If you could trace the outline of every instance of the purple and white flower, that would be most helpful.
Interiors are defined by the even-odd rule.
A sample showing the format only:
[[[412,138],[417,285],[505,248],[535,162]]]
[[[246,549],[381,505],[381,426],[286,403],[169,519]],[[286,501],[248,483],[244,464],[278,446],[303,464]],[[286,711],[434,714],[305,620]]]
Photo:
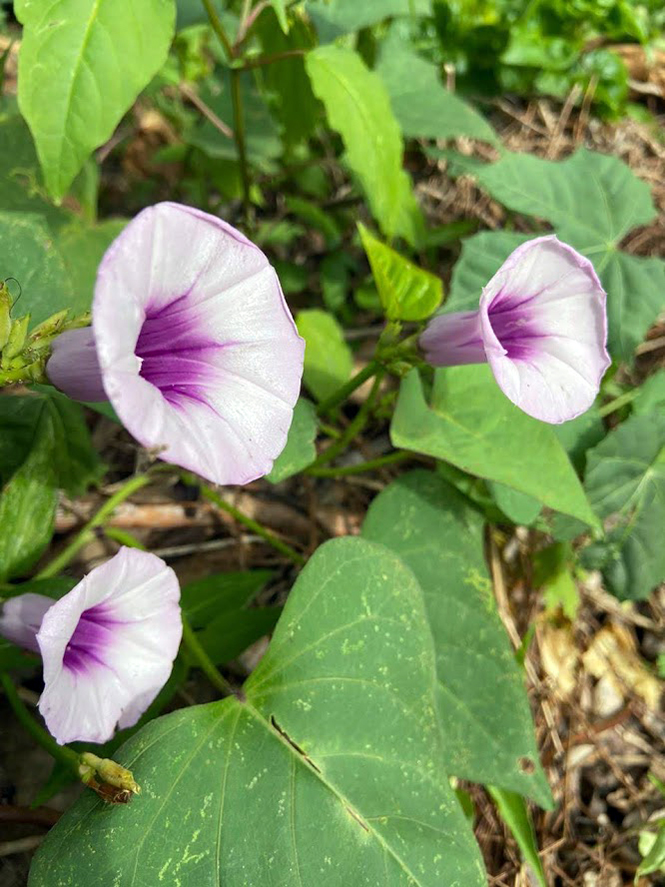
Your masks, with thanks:
[[[611,362],[606,349],[607,323],[604,291],[590,261],[552,234],[526,242],[512,253],[482,291],[478,311],[446,314],[433,318],[419,340],[427,361],[437,366],[488,362],[501,389],[512,402],[532,417],[554,424],[565,422],[585,412],[594,402],[604,373]]]
[[[56,602],[42,595],[28,594],[7,600],[0,618],[0,634],[30,649],[40,651],[43,662],[44,690],[39,702],[39,709],[50,732],[60,744],[76,741],[104,742],[112,737],[117,726],[124,728],[135,724],[169,678],[182,635],[178,581],[173,570],[154,554],[123,547],[113,558],[93,570],[73,589]]]
[[[159,456],[219,484],[243,484],[268,473],[284,446],[301,384],[304,347],[285,301],[276,273],[261,250],[234,228],[210,214],[174,203],[161,203],[140,212],[111,245],[100,264],[95,288],[92,328],[67,332],[56,339],[46,372],[53,384],[79,401],[109,399],[122,422],[142,445],[159,450]]]

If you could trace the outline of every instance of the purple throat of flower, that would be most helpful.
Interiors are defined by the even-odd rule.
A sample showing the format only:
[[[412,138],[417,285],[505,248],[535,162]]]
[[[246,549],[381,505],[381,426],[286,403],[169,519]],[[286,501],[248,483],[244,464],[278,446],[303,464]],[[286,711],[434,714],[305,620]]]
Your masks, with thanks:
[[[88,674],[97,667],[108,668],[105,658],[105,653],[112,648],[118,627],[129,624],[113,617],[104,604],[98,604],[84,611],[81,615],[77,625],[65,649],[63,657],[63,667],[74,674]]]

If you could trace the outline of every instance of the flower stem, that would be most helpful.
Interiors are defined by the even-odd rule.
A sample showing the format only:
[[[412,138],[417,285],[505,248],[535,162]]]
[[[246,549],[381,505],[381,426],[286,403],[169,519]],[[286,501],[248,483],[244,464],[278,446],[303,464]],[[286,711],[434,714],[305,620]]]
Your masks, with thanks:
[[[320,417],[327,413],[346,400],[351,393],[352,393],[366,381],[376,375],[380,368],[380,363],[376,360],[372,360],[366,367],[350,379],[346,384],[342,386],[328,398],[322,401],[317,408],[317,413]]]
[[[136,491],[150,482],[151,478],[149,474],[134,476],[129,480],[105,502],[89,522],[82,528],[74,539],[43,569],[34,577],[38,579],[53,577],[62,571],[71,561],[79,550],[87,543],[95,538],[95,529],[103,524],[108,517],[112,514],[116,507],[132,495]]]
[[[353,420],[338,439],[319,455],[317,459],[312,463],[310,470],[315,469],[331,461],[343,452],[351,441],[356,437],[365,426],[372,410],[385,370],[378,368],[370,394],[363,403]]]
[[[347,466],[329,468],[323,467],[306,469],[306,473],[314,476],[331,478],[342,477],[359,474],[375,470],[413,458],[413,454],[407,451],[399,450],[378,458]]]
[[[598,414],[601,418],[606,416],[626,405],[632,402],[640,389],[634,389],[624,393],[602,406],[598,410]]]
[[[240,72],[236,67],[229,70],[230,77],[234,124],[233,129],[237,151],[241,177],[243,197],[243,208],[246,225],[250,224],[250,178],[246,152],[244,114],[240,85]]]
[[[249,70],[269,65],[278,61],[300,57],[301,59],[306,54],[306,50],[302,49],[290,49],[270,55],[260,56],[247,60],[242,66],[241,70]]]
[[[227,35],[220,17],[214,6],[213,0],[202,0],[204,6],[211,26],[224,48],[229,60],[233,59],[235,54],[233,47]]]
[[[18,720],[25,729],[41,747],[45,749],[54,759],[65,766],[79,776],[79,770],[80,758],[79,754],[69,747],[58,745],[48,732],[34,719],[21,699],[10,677],[5,673],[0,673],[0,681],[8,701]]]
[[[305,562],[305,558],[295,550],[268,531],[262,525],[245,515],[232,505],[224,500],[220,495],[201,483],[200,488],[202,495],[220,509],[228,513],[239,523],[243,525],[262,538],[270,545],[297,565],[302,566]]]
[[[238,695],[233,687],[224,677],[214,664],[199,641],[192,627],[183,611],[182,613],[183,635],[183,641],[185,646],[191,657],[208,678],[213,686],[225,695]]]

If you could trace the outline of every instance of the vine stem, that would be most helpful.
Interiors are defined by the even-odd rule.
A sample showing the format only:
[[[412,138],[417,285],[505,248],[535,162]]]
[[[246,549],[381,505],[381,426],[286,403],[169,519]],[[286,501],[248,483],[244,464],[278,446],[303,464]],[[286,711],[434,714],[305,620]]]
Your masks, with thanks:
[[[241,70],[249,70],[260,67],[266,66],[278,61],[295,58],[303,58],[307,51],[303,49],[290,49],[270,55],[257,57],[252,59],[248,59],[243,65]]]
[[[243,525],[262,538],[270,545],[297,565],[302,566],[305,562],[305,558],[294,549],[279,539],[257,522],[245,515],[232,505],[224,500],[220,495],[201,483],[200,488],[201,494],[218,508],[228,513],[239,523]]]
[[[351,441],[356,437],[365,426],[375,402],[385,370],[380,367],[375,376],[371,392],[360,408],[353,420],[339,438],[318,456],[308,470],[314,470],[331,461],[343,452]]]
[[[205,9],[212,28],[215,33],[222,44],[230,61],[235,57],[234,49],[227,35],[220,17],[214,6],[213,0],[202,0]]]
[[[634,389],[634,390],[626,392],[600,407],[598,410],[598,414],[601,418],[606,416],[626,405],[632,402],[636,396],[639,389]]]
[[[233,128],[236,145],[241,176],[243,199],[243,208],[246,224],[250,225],[250,179],[246,151],[244,113],[240,85],[240,70],[232,67],[229,72],[230,78],[234,125]]]
[[[381,365],[378,360],[372,360],[367,366],[350,379],[346,384],[342,386],[328,398],[320,402],[317,408],[317,415],[322,416],[329,412],[347,399],[350,394],[352,393],[366,381],[376,375],[380,369]]]
[[[333,468],[328,467],[312,468],[306,469],[306,473],[313,476],[333,478],[349,476],[371,471],[402,462],[408,459],[413,458],[413,454],[407,451],[399,450],[381,457],[352,465]]]
[[[132,495],[136,491],[150,482],[152,477],[148,474],[134,476],[128,481],[106,501],[88,523],[84,526],[73,540],[52,560],[36,575],[37,579],[49,578],[57,575],[69,564],[76,554],[84,545],[95,537],[95,529],[103,524],[108,517],[112,514],[116,507]]]
[[[238,695],[232,686],[216,667],[199,641],[189,621],[182,611],[183,637],[183,642],[185,647],[198,666],[204,673],[215,688],[225,695]]]
[[[58,745],[48,732],[34,719],[21,699],[13,682],[6,673],[0,673],[0,681],[8,701],[17,719],[25,729],[41,747],[45,749],[54,759],[74,772],[80,778],[79,768],[80,760],[79,754],[69,747]]]

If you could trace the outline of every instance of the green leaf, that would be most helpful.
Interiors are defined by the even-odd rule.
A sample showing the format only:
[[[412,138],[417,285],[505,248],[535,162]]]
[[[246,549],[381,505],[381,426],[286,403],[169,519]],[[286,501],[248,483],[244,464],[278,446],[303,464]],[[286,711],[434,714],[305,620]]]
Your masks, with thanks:
[[[574,555],[571,545],[566,543],[559,543],[549,546],[537,552],[533,557],[534,567],[534,586],[543,588],[547,612],[556,614],[559,608],[571,622],[575,619],[580,603],[580,596],[571,569],[574,559]]]
[[[549,426],[528,416],[511,403],[499,389],[487,365],[448,368],[436,371],[431,407],[426,402],[418,373],[414,369],[402,380],[396,410],[390,427],[393,446],[435,456],[477,476],[502,483],[534,498],[553,509],[578,518],[593,526],[598,526],[598,520],[592,511],[569,459]]]
[[[41,178],[39,163],[30,131],[14,103],[0,116],[0,203],[4,211],[40,214],[52,230],[74,218],[71,212],[63,208],[55,207],[47,200]]]
[[[519,847],[523,857],[532,870],[540,887],[548,887],[548,882],[544,872],[538,851],[537,841],[534,828],[524,799],[517,794],[496,787],[488,786],[487,790],[494,801],[501,817],[511,831]]]
[[[553,431],[566,451],[579,474],[583,476],[586,462],[586,454],[589,449],[599,443],[605,437],[605,428],[597,406],[593,405],[587,412],[576,418],[558,425],[552,426]]]
[[[198,628],[205,626],[220,615],[234,611],[241,608],[253,600],[272,577],[271,571],[263,570],[252,570],[252,571],[212,574],[203,579],[189,583],[182,588],[181,597],[181,605],[193,627]]]
[[[432,472],[418,470],[399,477],[372,502],[363,526],[363,536],[391,548],[412,569],[422,588],[436,652],[438,699],[447,773],[479,783],[493,782],[531,796],[543,806],[551,806],[551,795],[543,772],[540,768],[531,715],[523,679],[496,608],[483,552],[483,520],[458,492]],[[528,759],[528,773],[523,766]]]
[[[423,219],[413,194],[410,178],[402,167],[403,144],[398,124],[394,117],[387,92],[379,76],[367,68],[359,55],[352,50],[334,46],[323,46],[309,52],[306,58],[306,66],[314,92],[324,103],[331,128],[340,133],[346,149],[346,162],[362,186],[373,214],[385,235],[390,238],[400,236],[413,245],[420,239],[423,229]]]
[[[633,415],[641,415],[658,412],[665,412],[665,369],[661,369],[645,380],[640,387],[632,404]]]
[[[423,270],[374,237],[362,223],[357,223],[362,243],[370,263],[374,279],[386,316],[392,320],[416,321],[429,317],[443,300],[443,285],[440,278]]]
[[[322,114],[322,107],[314,95],[305,68],[304,57],[281,58],[278,63],[264,66],[263,73],[267,90],[275,96],[274,111],[283,126],[283,139],[290,144],[297,144],[311,136]],[[261,40],[264,55],[275,55],[295,50],[310,50],[316,42],[312,27],[301,17],[295,17],[287,33],[282,31],[277,22],[274,12],[266,11],[259,16],[255,28]]]
[[[96,451],[93,447],[82,409],[78,404],[45,385],[34,385],[37,396],[2,398],[0,402],[0,424],[3,429],[3,440],[0,446],[0,475],[6,478],[18,466],[16,461],[30,445],[46,412],[50,418],[50,430],[53,436],[53,461],[58,486],[72,496],[81,495],[103,475],[103,466]]]
[[[332,315],[319,309],[303,310],[297,314],[296,321],[298,331],[306,343],[303,378],[306,385],[319,401],[327,398],[349,379],[353,368],[353,360],[351,352],[343,336],[343,330]]]
[[[635,884],[639,884],[641,877],[656,872],[665,873],[665,820],[661,820],[658,830],[655,835],[647,831],[640,833],[640,851],[644,852],[643,848],[648,840],[649,847],[648,851],[642,860],[635,873]],[[649,836],[646,842],[644,839],[646,835]]]
[[[542,508],[541,503],[532,497],[497,482],[489,481],[488,487],[498,508],[515,524],[529,527],[537,518]]]
[[[405,136],[411,138],[449,139],[465,136],[494,144],[497,143],[497,136],[490,124],[466,102],[444,87],[440,81],[438,67],[419,56],[395,29],[391,29],[390,34],[381,42],[381,52],[376,70],[381,77],[388,91],[393,111]]]
[[[2,277],[11,276],[17,279],[21,288],[21,300],[16,310],[17,314],[30,313],[33,327],[57,312],[75,305],[76,297],[62,258],[53,241],[53,237],[44,220],[37,215],[0,211],[0,265]]]
[[[619,243],[636,226],[649,223],[656,215],[649,186],[635,176],[627,165],[616,157],[580,150],[564,161],[553,162],[529,155],[507,153],[496,163],[479,167],[475,172],[478,181],[491,195],[512,210],[541,218],[551,222],[560,238],[573,246],[592,260],[608,295],[609,348],[616,357],[628,360],[662,308],[662,293],[665,288],[665,263],[659,259],[630,256],[618,250]]]
[[[432,7],[431,0],[361,0],[318,0],[318,2],[308,2],[307,11],[316,26],[321,43],[327,43],[345,34],[371,26],[389,17],[431,15]]]
[[[122,116],[165,61],[174,32],[176,4],[171,0],[149,0],[136,4],[130,0],[58,0],[48,3],[16,0],[14,10],[23,27],[18,79],[18,97],[20,109],[32,132],[48,190],[58,202],[62,199],[86,159],[93,150],[109,139]]]
[[[196,634],[208,655],[215,665],[225,664],[235,658],[256,641],[273,630],[282,611],[282,607],[262,607],[250,609],[240,609],[228,612],[215,618],[206,628]]]
[[[484,231],[463,240],[461,255],[453,268],[449,294],[444,307],[444,312],[477,310],[482,289],[512,252],[520,245],[531,238],[527,235],[501,231],[491,232]]]
[[[289,23],[286,8],[286,0],[270,0],[270,4],[274,11],[280,26],[285,35],[289,33]]]
[[[602,518],[613,517],[613,525],[604,543],[587,553],[597,558],[609,590],[622,599],[643,599],[665,576],[665,548],[662,543],[662,528],[665,523],[665,415],[661,414],[634,415],[609,434],[599,445],[589,452],[585,487],[592,505]]]
[[[272,483],[278,483],[292,476],[305,468],[313,462],[316,457],[316,450],[314,442],[317,434],[317,422],[315,409],[312,403],[304,398],[300,398],[296,404],[286,445],[284,449],[274,462],[271,472],[266,477]]]
[[[41,662],[40,658],[36,655],[29,653],[22,649],[10,643],[3,638],[0,638],[0,671],[34,671],[40,666]]]
[[[20,451],[21,463],[3,486],[0,496],[0,581],[22,574],[33,565],[48,544],[52,536],[57,500],[56,475],[54,462],[55,438],[52,419],[48,410],[42,410],[39,418],[26,442],[26,448]],[[0,398],[0,404],[6,399],[13,398]]]
[[[72,285],[73,295],[70,306],[75,314],[89,310],[91,306],[98,267],[106,250],[127,224],[127,219],[112,219],[90,226],[75,222],[61,228],[55,238],[56,245],[63,260]]]
[[[434,701],[434,653],[420,588],[412,573],[389,550],[356,537],[330,541],[319,548],[296,581],[268,651],[246,684],[243,697],[187,708],[151,722],[113,756],[132,770],[143,791],[136,803],[111,811],[90,792],[81,797],[52,830],[34,858],[30,887],[102,883],[178,884],[188,887],[214,883],[232,887],[278,883],[286,885],[380,885],[384,887],[482,887],[486,882],[478,849],[441,766],[443,752]]]

